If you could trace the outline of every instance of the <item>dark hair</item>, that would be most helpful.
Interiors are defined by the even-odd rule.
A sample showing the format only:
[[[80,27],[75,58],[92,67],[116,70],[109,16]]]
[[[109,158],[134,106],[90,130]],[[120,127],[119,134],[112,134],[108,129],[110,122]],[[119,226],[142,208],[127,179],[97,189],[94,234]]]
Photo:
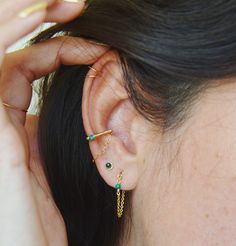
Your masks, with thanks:
[[[117,1],[105,0],[93,0],[82,16],[69,23],[56,25],[40,34],[32,43],[48,39],[59,33],[86,38],[109,45],[118,52],[124,73],[125,85],[131,101],[137,110],[146,118],[164,130],[178,127],[190,112],[191,106],[202,90],[210,85],[211,80],[236,75],[236,0],[228,0],[121,0]],[[55,74],[46,77],[43,83],[42,97],[43,101],[39,124],[39,146],[46,173],[56,202],[65,220],[68,233],[69,245],[97,245],[107,246],[118,245],[122,232],[122,223],[117,220],[115,213],[115,192],[113,188],[108,187],[100,177],[93,163],[83,126],[81,112],[81,104],[83,81],[88,70],[88,66],[62,66]]]

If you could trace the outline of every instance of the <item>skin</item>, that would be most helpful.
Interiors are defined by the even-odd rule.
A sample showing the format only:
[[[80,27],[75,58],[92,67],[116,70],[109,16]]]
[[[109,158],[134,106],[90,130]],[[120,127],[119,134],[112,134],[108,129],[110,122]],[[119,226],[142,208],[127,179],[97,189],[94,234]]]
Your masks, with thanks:
[[[96,78],[86,77],[83,95],[83,117],[85,129],[88,135],[106,129],[114,129],[112,140],[107,153],[96,161],[97,168],[107,184],[114,187],[117,181],[117,175],[123,170],[122,190],[132,191],[132,221],[130,237],[124,238],[121,245],[138,246],[213,245],[235,245],[236,213],[235,184],[236,170],[235,165],[236,155],[234,149],[236,141],[235,127],[236,123],[235,109],[236,105],[235,98],[236,87],[234,78],[210,82],[219,85],[205,91],[191,110],[191,117],[189,116],[182,127],[165,133],[138,114],[128,98],[116,53],[112,51],[106,52],[106,48],[93,45],[81,39],[57,39],[5,56],[4,48],[28,32],[50,16],[50,10],[30,17],[28,21],[29,27],[26,32],[24,20],[17,28],[19,34],[16,38],[15,26],[9,27],[11,16],[1,15],[7,13],[4,9],[11,4],[8,0],[2,2],[1,10],[0,30],[14,30],[4,33],[1,45],[1,66],[0,95],[3,101],[22,108],[28,108],[31,95],[30,82],[54,70],[61,64],[93,64],[99,74]],[[67,245],[64,223],[53,201],[40,164],[36,141],[37,121],[36,117],[26,117],[24,113],[4,108],[0,102],[0,230],[1,245],[25,245]],[[102,150],[105,138],[101,138],[90,143],[91,151],[94,156]],[[108,172],[103,166],[109,160],[115,167]],[[27,5],[31,1],[19,1]],[[95,74],[91,69],[88,75]]]
[[[236,90],[234,79],[227,81],[219,81],[222,85],[206,92],[195,106],[193,116],[187,120],[184,126],[173,134],[166,135],[163,140],[158,143],[161,148],[159,153],[152,152],[155,158],[151,159],[145,157],[147,164],[152,166],[142,176],[143,182],[139,182],[133,196],[134,212],[133,210],[134,225],[132,229],[132,235],[128,245],[192,245],[196,246],[205,245],[235,245],[235,232],[236,228],[235,217],[236,207],[235,192],[236,162],[235,145],[236,135],[235,128],[236,118],[234,113],[236,105],[234,97]],[[153,173],[157,174],[153,179]]]
[[[2,101],[23,109],[29,108],[32,92],[31,82],[55,70],[62,64],[69,65],[94,63],[102,54],[106,52],[106,48],[91,44],[91,43],[85,40],[77,38],[57,38],[32,47],[9,54],[5,55],[5,49],[15,41],[23,36],[32,30],[44,21],[67,21],[73,18],[83,11],[84,3],[76,4],[60,3],[50,0],[48,9],[40,11],[24,19],[17,17],[17,13],[26,7],[37,1],[31,0],[21,0],[16,2],[10,1],[1,1],[0,8],[0,63],[1,67],[0,86],[0,186],[0,237],[2,246],[19,245],[30,246],[41,245],[52,245],[62,246],[67,245],[67,237],[64,222],[53,200],[39,161],[36,136],[37,128],[37,121],[35,117],[31,116],[26,118],[26,114],[20,111],[14,110],[3,106]],[[58,19],[58,17],[63,9],[67,13]],[[87,46],[87,52],[83,52]]]
[[[188,245],[199,246],[206,245],[210,246],[223,245],[235,246],[236,234],[236,201],[235,196],[236,178],[236,132],[235,128],[236,122],[235,110],[236,106],[235,96],[236,90],[235,78],[208,82],[214,85],[202,93],[192,109],[184,124],[180,127],[171,131],[164,132],[155,125],[150,123],[137,113],[130,101],[123,85],[124,81],[121,75],[121,69],[117,60],[117,55],[112,50],[103,56],[94,65],[101,75],[92,82],[90,77],[85,83],[83,105],[83,115],[85,127],[87,134],[102,131],[107,128],[115,130],[107,153],[95,162],[101,175],[108,185],[115,187],[118,174],[123,171],[122,189],[132,193],[131,201],[132,205],[131,213],[132,219],[130,226],[130,234],[128,238],[124,235],[120,245],[137,246],[183,246]],[[94,156],[101,151],[105,143],[104,137],[90,143],[91,151]],[[108,172],[104,166],[107,161],[112,162],[114,168]],[[128,221],[124,230],[128,232]]]

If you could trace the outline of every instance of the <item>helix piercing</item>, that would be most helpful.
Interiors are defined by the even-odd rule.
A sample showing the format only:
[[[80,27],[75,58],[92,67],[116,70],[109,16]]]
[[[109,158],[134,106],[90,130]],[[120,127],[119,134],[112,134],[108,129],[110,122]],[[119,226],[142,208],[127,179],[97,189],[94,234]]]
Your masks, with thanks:
[[[96,78],[98,76],[96,75],[89,75],[88,78]]]
[[[94,68],[90,66],[89,67],[90,69],[95,72],[98,73],[98,71]]]
[[[96,78],[99,73],[96,69],[90,66],[88,67],[97,74],[93,75],[95,74],[89,75],[88,74],[88,78]]]

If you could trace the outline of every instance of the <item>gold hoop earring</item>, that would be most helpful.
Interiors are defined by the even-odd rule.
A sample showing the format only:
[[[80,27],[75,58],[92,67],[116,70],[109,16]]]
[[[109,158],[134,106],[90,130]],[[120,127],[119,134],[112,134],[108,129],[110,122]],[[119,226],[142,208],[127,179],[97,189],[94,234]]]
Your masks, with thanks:
[[[98,71],[96,69],[91,66],[89,66],[90,69],[95,72],[98,73]]]
[[[96,78],[98,76],[96,75],[89,75],[88,78]]]
[[[25,113],[29,112],[27,111],[29,110],[22,109],[15,106],[11,105],[7,103],[3,103],[5,102],[1,103],[6,107],[11,109]]]
[[[97,134],[93,134],[87,137],[86,139],[89,141],[93,141],[97,138],[105,135],[112,134],[112,130],[107,130],[105,131]]]
[[[86,77],[91,78],[96,78],[99,73],[96,69],[90,66],[88,66],[90,69],[91,70],[96,73],[94,74],[89,75]]]
[[[102,136],[108,135],[106,141],[102,150],[101,153],[97,154],[95,158],[93,160],[94,163],[95,161],[106,153],[108,148],[109,148],[109,144],[110,144],[113,131],[111,130],[107,130],[105,131],[97,134],[93,134],[89,136],[86,138],[87,140],[93,142],[91,141],[95,141],[98,138]]]
[[[122,217],[124,211],[125,197],[125,191],[123,190],[121,190],[121,183],[123,179],[123,172],[120,172],[118,176],[117,177],[117,183],[115,187],[117,191],[117,217],[120,218]]]

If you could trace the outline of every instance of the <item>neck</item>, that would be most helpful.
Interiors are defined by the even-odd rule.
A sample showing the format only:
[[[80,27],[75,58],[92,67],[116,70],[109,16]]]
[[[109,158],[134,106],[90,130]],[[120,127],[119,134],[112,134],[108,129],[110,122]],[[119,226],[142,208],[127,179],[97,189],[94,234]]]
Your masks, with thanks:
[[[218,244],[225,245],[225,240],[232,238],[236,229],[235,216],[236,199],[233,199],[235,193],[236,161],[236,136],[235,132],[236,120],[235,110],[236,106],[234,83],[229,85],[205,95],[194,109],[194,116],[185,123],[184,127],[166,135],[162,140],[158,139],[158,147],[153,151],[154,155],[150,155],[151,146],[147,146],[147,151],[152,158],[145,158],[145,165],[148,165],[132,195],[132,221],[130,237],[121,245],[132,246],[173,245],[173,241],[178,245],[190,245],[193,240],[199,245],[209,245]],[[209,234],[208,228],[216,232],[224,229],[227,233],[216,235],[212,238]],[[231,245],[232,242],[227,241],[227,245]]]

